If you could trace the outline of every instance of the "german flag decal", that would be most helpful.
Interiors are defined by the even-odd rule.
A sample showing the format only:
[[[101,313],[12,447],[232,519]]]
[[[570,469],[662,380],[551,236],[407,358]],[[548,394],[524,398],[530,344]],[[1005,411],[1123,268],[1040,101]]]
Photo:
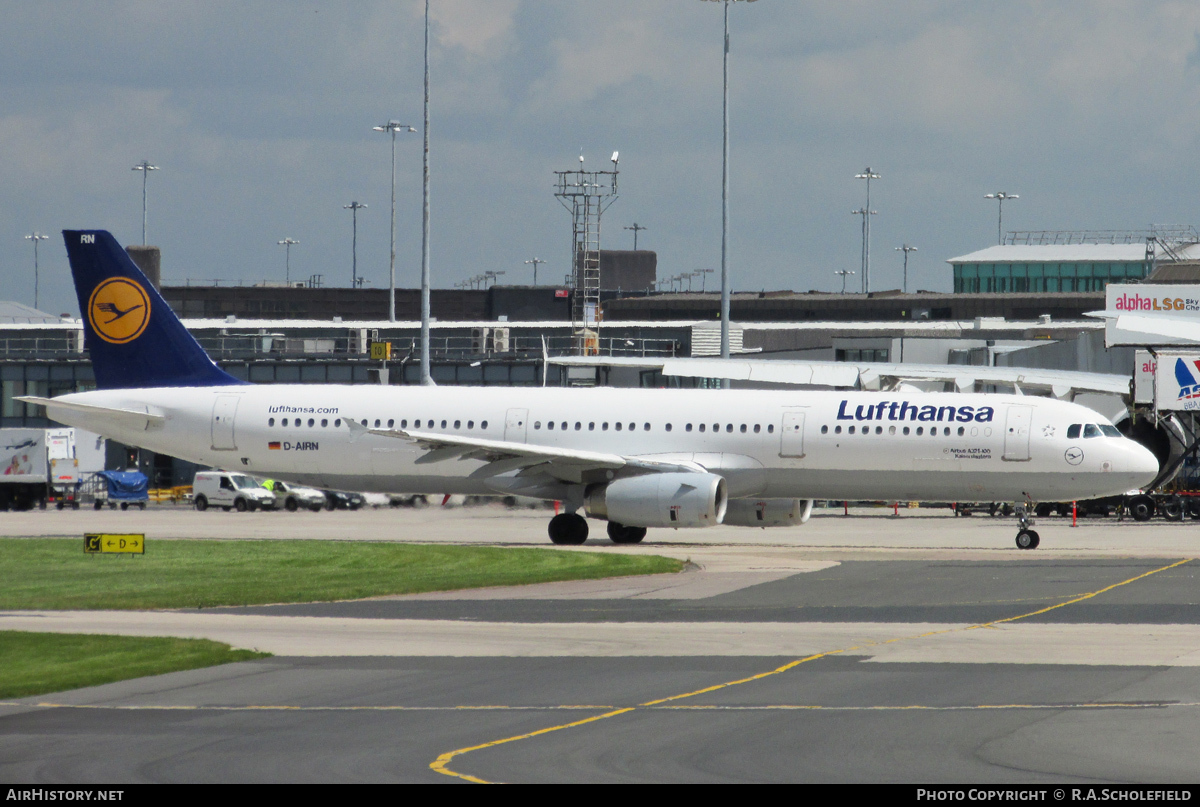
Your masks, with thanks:
[[[268,443],[269,450],[281,450],[281,443],[277,441],[273,441]]]

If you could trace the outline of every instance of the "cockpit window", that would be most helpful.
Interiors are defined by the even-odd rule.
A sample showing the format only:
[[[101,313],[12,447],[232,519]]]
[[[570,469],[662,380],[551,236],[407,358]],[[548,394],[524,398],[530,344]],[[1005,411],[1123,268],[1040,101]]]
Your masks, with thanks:
[[[1067,434],[1067,439],[1075,439],[1079,438],[1081,429],[1081,424],[1073,424],[1068,427]]]
[[[1083,436],[1086,438],[1092,438],[1101,436],[1100,428],[1094,424],[1084,424]]]
[[[1100,424],[1100,428],[1105,436],[1114,437],[1121,437],[1123,436],[1117,428],[1108,424]]]

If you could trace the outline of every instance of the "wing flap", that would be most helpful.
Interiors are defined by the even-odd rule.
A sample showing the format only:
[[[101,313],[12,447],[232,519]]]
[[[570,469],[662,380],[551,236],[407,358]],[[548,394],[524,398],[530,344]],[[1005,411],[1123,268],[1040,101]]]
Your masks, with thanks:
[[[487,463],[470,474],[475,478],[495,476],[513,471],[525,471],[545,464],[549,473],[576,482],[584,472],[594,470],[653,472],[683,471],[692,472],[705,470],[695,462],[665,461],[597,452],[412,430],[370,429],[348,418],[346,422],[353,435],[360,436],[366,434],[411,442],[428,453],[416,461],[421,464],[468,459],[480,460]]]

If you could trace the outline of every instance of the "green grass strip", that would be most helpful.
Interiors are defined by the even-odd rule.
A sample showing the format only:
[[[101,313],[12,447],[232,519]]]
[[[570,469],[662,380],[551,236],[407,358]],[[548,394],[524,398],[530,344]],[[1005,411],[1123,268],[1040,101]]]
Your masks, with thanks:
[[[683,562],[658,556],[566,551],[553,549],[423,545],[337,541],[281,540],[210,541],[204,540],[155,540],[149,536],[145,556],[84,555],[82,539],[0,539],[0,610],[38,610],[187,608],[344,600],[375,596],[672,572],[681,571]]]
[[[109,683],[121,680],[260,658],[270,655],[246,650],[234,650],[228,645],[208,640],[161,637],[132,637],[101,635],[62,634],[0,631],[0,698],[23,697]]]

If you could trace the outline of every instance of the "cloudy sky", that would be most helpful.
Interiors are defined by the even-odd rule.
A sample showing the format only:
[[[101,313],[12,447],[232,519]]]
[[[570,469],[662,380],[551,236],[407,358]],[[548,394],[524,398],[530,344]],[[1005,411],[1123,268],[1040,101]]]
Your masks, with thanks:
[[[731,8],[731,267],[735,289],[835,289],[837,269],[859,270],[863,183],[852,178],[868,165],[883,177],[872,184],[874,288],[900,285],[900,244],[911,243],[910,288],[950,288],[947,258],[995,243],[997,208],[982,195],[1001,190],[1022,197],[1005,206],[1005,229],[1141,229],[1153,223],[1200,224],[1195,204],[1200,130],[1200,3],[1183,1],[903,2],[764,0]],[[421,128],[423,5],[420,0],[251,2],[76,2],[0,0],[0,298],[33,304],[32,247],[23,236],[36,230],[55,236],[41,246],[41,309],[76,312],[60,229],[107,227],[125,244],[141,240],[141,176],[130,167],[145,158],[162,168],[149,176],[149,241],[162,247],[165,279],[283,279],[285,236],[301,241],[292,250],[292,277],[323,274],[328,285],[350,284],[351,200],[370,205],[359,214],[359,268],[374,286],[387,286],[389,138],[370,129],[392,117]],[[602,246],[629,249],[633,221],[645,226],[638,245],[658,251],[660,276],[720,266],[721,8],[698,0],[432,0],[432,264],[435,286],[445,287],[485,271],[504,271],[506,282],[529,282],[528,258],[545,258],[539,279],[562,278],[570,260],[570,219],[552,195],[553,171],[575,167],[580,151],[599,169],[619,149],[621,196],[604,217]],[[417,285],[420,265],[420,134],[398,142],[398,283]]]

